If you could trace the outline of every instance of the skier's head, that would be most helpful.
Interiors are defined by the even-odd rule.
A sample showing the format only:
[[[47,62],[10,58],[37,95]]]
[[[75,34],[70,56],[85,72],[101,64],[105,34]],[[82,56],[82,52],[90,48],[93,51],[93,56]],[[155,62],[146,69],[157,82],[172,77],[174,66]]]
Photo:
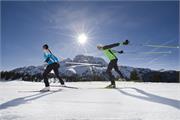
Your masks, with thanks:
[[[97,49],[100,50],[102,50],[103,46],[100,44],[101,45],[97,45]]]
[[[44,50],[47,50],[49,48],[47,44],[44,44],[43,47]]]

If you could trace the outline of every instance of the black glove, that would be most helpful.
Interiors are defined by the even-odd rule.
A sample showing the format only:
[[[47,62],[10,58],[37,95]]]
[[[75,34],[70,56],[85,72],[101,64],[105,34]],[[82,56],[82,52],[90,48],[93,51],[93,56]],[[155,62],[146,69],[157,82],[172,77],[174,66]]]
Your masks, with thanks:
[[[125,52],[122,50],[121,51],[117,52],[121,54]]]
[[[128,45],[129,44],[129,40],[125,40],[123,43],[123,45]]]

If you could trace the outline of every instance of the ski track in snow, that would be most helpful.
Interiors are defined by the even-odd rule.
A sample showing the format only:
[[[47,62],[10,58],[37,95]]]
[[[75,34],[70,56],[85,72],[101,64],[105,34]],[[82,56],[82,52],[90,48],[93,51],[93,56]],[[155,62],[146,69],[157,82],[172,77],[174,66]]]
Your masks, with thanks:
[[[0,82],[0,120],[180,120],[180,83],[145,83],[123,82],[117,82],[118,89],[100,89],[109,84],[109,82],[71,82],[67,83],[68,86],[77,87],[80,89],[75,89],[59,87],[51,87],[52,92],[41,93],[39,92],[30,92],[32,91],[36,91],[41,89],[45,85],[42,83],[31,82],[17,81],[11,81],[7,82]],[[59,85],[56,83],[52,85]]]

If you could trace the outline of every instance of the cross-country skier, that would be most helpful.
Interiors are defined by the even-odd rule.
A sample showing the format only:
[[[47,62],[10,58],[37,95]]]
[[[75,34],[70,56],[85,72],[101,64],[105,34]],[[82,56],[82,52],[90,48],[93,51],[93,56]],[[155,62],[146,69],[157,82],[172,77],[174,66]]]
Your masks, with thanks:
[[[115,51],[110,48],[116,47],[120,45],[126,45],[130,42],[127,40],[126,41],[118,43],[107,45],[104,46],[100,45],[97,46],[98,49],[103,51],[106,56],[107,56],[110,61],[108,65],[108,67],[106,71],[106,72],[108,75],[111,82],[112,83],[105,88],[116,88],[115,80],[114,79],[114,75],[113,77],[111,70],[112,72],[113,67],[115,70],[121,77],[123,79],[124,77],[120,71],[117,64],[118,60],[117,56],[116,55],[116,51]],[[122,51],[117,52],[120,53],[120,54],[124,52]]]
[[[46,87],[39,91],[44,92],[49,91],[50,89],[48,78],[47,76],[48,74],[49,73],[53,70],[55,74],[59,80],[62,86],[63,84],[64,86],[64,82],[60,76],[59,73],[58,69],[60,66],[58,62],[59,62],[58,58],[54,55],[52,53],[49,48],[47,44],[43,45],[44,56],[45,60],[44,62],[46,62],[48,64],[45,70],[44,71],[43,75],[45,86]]]

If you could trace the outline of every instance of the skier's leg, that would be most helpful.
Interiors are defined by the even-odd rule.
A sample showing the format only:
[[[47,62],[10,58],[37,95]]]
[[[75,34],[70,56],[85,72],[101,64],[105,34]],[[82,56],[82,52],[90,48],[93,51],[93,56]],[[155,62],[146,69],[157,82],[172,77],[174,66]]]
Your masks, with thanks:
[[[49,82],[47,77],[48,73],[52,70],[52,66],[50,65],[48,65],[45,70],[43,74],[44,84],[45,82],[45,87],[49,87]]]
[[[113,61],[110,61],[109,65],[108,63],[108,69],[107,67],[106,73],[109,75],[112,86],[113,85],[115,84],[114,77],[112,74],[112,71],[111,73],[113,66]]]
[[[124,78],[123,74],[121,72],[118,67],[117,61],[115,61],[114,66],[115,71],[119,74],[121,78]]]
[[[59,64],[57,63],[55,63],[53,67],[54,72],[57,77],[58,78],[60,83],[62,84],[60,85],[64,85],[64,81],[62,79],[59,74],[58,67],[59,69]]]

